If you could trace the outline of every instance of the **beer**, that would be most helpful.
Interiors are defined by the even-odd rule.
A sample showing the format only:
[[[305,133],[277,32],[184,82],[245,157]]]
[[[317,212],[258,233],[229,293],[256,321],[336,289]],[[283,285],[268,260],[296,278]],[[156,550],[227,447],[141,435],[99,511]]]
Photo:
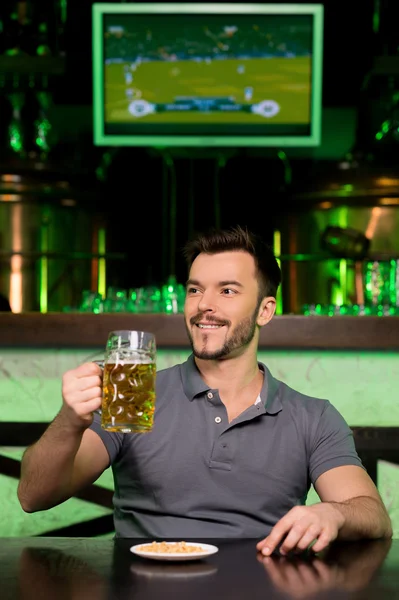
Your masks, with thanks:
[[[136,432],[146,432],[152,430],[155,405],[155,387],[156,367],[155,363],[129,362],[123,360],[119,362],[108,362],[104,365],[102,411],[102,427],[109,431],[117,431],[125,433]]]

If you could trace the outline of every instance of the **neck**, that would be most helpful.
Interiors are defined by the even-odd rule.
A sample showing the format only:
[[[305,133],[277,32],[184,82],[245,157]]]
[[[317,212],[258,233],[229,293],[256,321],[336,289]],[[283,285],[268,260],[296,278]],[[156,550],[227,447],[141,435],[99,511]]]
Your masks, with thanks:
[[[233,396],[240,390],[258,381],[263,381],[263,377],[259,370],[257,359],[256,347],[252,349],[248,348],[242,355],[215,360],[194,359],[203,379],[212,389],[218,389],[221,394],[225,397]]]

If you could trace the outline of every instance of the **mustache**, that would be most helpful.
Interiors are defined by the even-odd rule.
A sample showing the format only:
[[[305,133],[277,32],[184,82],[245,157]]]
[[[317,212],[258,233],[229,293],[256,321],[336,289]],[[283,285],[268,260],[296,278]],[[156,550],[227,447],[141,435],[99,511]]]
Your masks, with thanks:
[[[201,322],[206,322],[210,324],[223,326],[224,325],[230,326],[230,321],[216,319],[210,316],[203,316],[205,315],[201,313],[192,317],[191,316],[190,323],[191,325],[195,325]]]

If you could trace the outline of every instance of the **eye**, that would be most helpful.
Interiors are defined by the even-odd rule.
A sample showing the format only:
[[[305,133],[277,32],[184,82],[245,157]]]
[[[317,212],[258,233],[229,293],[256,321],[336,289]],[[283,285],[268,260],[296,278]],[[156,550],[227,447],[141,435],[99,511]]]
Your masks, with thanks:
[[[236,291],[230,288],[224,288],[222,291],[222,295],[235,295],[236,293]]]
[[[199,292],[198,288],[193,287],[189,287],[188,289],[187,287],[187,294],[191,294],[194,295]]]

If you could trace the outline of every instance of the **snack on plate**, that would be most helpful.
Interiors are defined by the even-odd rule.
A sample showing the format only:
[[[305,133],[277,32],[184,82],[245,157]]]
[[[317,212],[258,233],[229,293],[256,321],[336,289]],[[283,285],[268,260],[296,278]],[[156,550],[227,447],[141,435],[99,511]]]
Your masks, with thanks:
[[[147,544],[140,545],[137,549],[140,551],[159,553],[192,553],[205,552],[202,547],[190,544],[184,541],[176,542],[168,542],[164,541],[160,542],[155,542]]]

